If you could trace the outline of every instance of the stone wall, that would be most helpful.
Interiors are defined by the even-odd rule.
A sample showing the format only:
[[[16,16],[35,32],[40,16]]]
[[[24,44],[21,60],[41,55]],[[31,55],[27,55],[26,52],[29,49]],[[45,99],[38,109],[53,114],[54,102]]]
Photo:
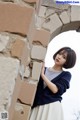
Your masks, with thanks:
[[[62,5],[56,5],[55,2],[54,2],[46,0],[0,0],[0,112],[8,112],[9,118],[9,120],[20,120],[24,119],[25,120],[29,120],[29,117],[32,105],[34,100],[36,89],[39,79],[42,63],[44,61],[47,49],[47,47],[49,43],[54,37],[62,32],[70,30],[78,30],[80,27],[80,7],[78,6]]]
[[[25,0],[25,2],[20,0],[12,1],[8,0],[10,1],[0,1],[0,113],[3,113],[8,111],[9,119],[10,120],[15,119],[13,118],[14,114],[15,108],[17,101],[20,89],[24,80],[24,76],[26,77],[26,81],[28,82],[27,78],[30,77],[32,68],[29,67],[31,60],[30,55],[31,49],[30,45],[32,44],[27,37],[27,36],[29,33],[30,26],[31,26],[31,30],[34,26],[35,28],[35,24],[32,28],[33,21],[35,21],[35,8],[32,6],[35,6],[35,1],[31,1],[31,3],[24,3],[28,1]]]

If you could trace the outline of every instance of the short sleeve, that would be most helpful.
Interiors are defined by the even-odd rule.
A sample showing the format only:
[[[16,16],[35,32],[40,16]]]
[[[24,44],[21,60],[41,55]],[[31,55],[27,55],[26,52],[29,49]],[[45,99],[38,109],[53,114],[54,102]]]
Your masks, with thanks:
[[[67,88],[68,90],[70,86],[71,74],[70,72],[65,72],[65,73],[61,78],[61,80],[60,78],[57,82],[53,83],[58,87],[58,92],[56,93],[62,95],[65,91],[66,93]]]

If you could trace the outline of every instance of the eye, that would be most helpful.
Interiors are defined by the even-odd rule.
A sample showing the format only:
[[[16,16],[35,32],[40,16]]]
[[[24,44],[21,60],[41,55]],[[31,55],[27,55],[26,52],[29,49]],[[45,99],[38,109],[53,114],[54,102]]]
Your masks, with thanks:
[[[63,55],[63,58],[66,59],[68,57],[65,55]]]

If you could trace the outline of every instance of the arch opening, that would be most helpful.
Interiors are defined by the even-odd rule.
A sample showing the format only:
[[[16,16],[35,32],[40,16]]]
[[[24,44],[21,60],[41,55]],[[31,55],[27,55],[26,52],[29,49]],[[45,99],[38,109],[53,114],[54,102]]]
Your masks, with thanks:
[[[52,40],[48,45],[47,52],[45,58],[45,66],[48,67],[52,67],[54,63],[53,59],[53,55],[56,51],[62,47],[66,46],[70,47],[75,50],[77,57],[76,65],[71,69],[67,69],[71,72],[72,76],[71,82],[70,85],[70,90],[69,88],[65,94],[63,94],[63,98],[62,102],[64,113],[65,120],[70,120],[74,119],[74,115],[73,112],[75,111],[79,111],[80,109],[80,105],[79,105],[80,103],[79,90],[80,92],[79,81],[80,76],[79,71],[80,57],[79,52],[80,54],[79,38],[80,40],[80,33],[75,31],[74,29],[74,31],[70,31],[62,33],[57,36],[53,39]]]

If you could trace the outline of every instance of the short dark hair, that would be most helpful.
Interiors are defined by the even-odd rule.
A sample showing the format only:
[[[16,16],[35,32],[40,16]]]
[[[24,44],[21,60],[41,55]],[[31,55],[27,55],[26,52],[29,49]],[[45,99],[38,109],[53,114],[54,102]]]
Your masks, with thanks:
[[[66,63],[62,66],[67,69],[70,68],[74,67],[74,66],[76,62],[76,54],[74,50],[69,47],[63,47],[57,51],[53,56],[54,61],[55,60],[56,55],[62,51],[65,50],[63,51],[67,52],[67,56]]]

